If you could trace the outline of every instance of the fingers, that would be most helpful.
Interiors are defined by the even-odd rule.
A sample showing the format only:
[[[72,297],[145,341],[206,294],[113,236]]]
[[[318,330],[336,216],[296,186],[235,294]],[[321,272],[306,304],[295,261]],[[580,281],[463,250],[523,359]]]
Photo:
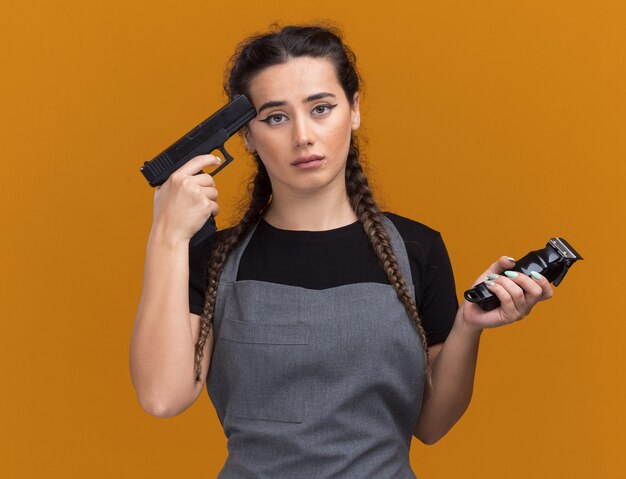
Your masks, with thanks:
[[[202,173],[204,174],[198,174],[190,178],[196,184],[203,187],[214,187],[215,183],[211,175]]]
[[[541,292],[541,288],[537,285],[532,283],[532,279],[513,271],[506,271],[504,275],[498,275],[492,274],[488,276],[493,285],[492,290],[496,285],[502,289],[501,295],[506,297],[505,301],[503,304],[508,316],[515,320],[520,319],[527,314],[536,300],[532,301],[534,296],[538,296]],[[513,306],[507,308],[506,304]],[[489,288],[489,283],[486,283]],[[495,290],[493,292],[497,294]]]
[[[524,316],[518,311],[511,295],[501,284],[491,280],[485,281],[485,283],[490,291],[497,296],[501,304],[499,309],[500,311],[499,319],[501,324],[506,324],[520,319]]]
[[[530,276],[535,282],[535,283],[541,287],[541,293],[537,301],[543,301],[552,298],[553,294],[553,289],[549,282],[545,277],[540,274],[532,271]]]
[[[184,189],[192,191],[196,195],[200,195],[205,196],[211,200],[217,201],[217,191],[215,187],[215,183],[211,175],[202,173],[202,168],[211,165],[217,165],[221,163],[221,159],[213,155],[200,155],[190,160],[184,165],[177,170],[168,178],[167,183],[176,188]]]
[[[530,276],[514,271],[506,270],[503,275],[499,275],[492,273],[488,275],[487,287],[497,296],[502,305],[502,312],[504,317],[507,321],[515,321],[521,319],[528,314],[537,302],[550,298],[552,295],[552,289],[546,278],[535,273]]]
[[[153,224],[160,224],[161,231],[165,231],[167,235],[188,240],[205,224],[209,216],[217,216],[219,209],[217,201],[218,193],[211,175],[202,173],[202,169],[212,165],[217,165],[221,163],[220,159],[213,155],[200,155],[193,158],[173,173],[155,192],[153,215]]]
[[[547,279],[534,271],[528,275],[511,269],[515,266],[515,261],[510,257],[502,256],[487,269],[484,275],[480,276],[474,284],[474,286],[484,281],[487,287],[498,299],[501,305],[497,308],[489,311],[483,311],[478,305],[465,301],[460,308],[464,323],[475,329],[481,329],[501,326],[521,319],[528,315],[537,302],[549,299],[553,296],[552,288]]]
[[[200,155],[193,158],[186,163],[173,173],[172,176],[176,175],[185,176],[191,176],[202,170],[204,168],[208,166],[216,166],[221,163],[221,159],[219,157],[209,154],[204,155]],[[204,175],[198,175],[200,177]]]
[[[208,206],[209,210],[209,214],[214,217],[216,217],[219,213],[219,204],[214,201],[210,201],[209,205]]]

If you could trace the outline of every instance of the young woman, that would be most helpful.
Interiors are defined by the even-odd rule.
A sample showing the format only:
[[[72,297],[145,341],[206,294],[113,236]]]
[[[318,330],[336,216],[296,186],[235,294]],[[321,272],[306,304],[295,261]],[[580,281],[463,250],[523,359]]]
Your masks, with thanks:
[[[379,211],[360,164],[357,132],[360,123],[359,82],[354,56],[336,33],[324,26],[287,27],[244,41],[233,58],[225,86],[227,95],[246,94],[258,112],[242,133],[258,167],[248,207],[238,225],[218,233],[200,248],[189,248],[189,240],[210,216],[218,213],[216,185],[210,175],[194,174],[221,161],[213,155],[198,156],[179,169],[155,194],[153,225],[148,242],[144,283],[131,343],[130,360],[132,378],[142,407],[152,415],[167,417],[181,413],[197,399],[205,384],[228,439],[229,454],[220,478],[325,478],[414,478],[408,455],[412,434],[427,445],[436,442],[456,423],[470,403],[480,335],[483,329],[523,319],[537,302],[553,296],[547,279],[513,273],[514,259],[502,256],[473,283],[488,279],[489,288],[501,300],[502,306],[488,313],[468,302],[458,305],[449,259],[440,234],[419,222]]]

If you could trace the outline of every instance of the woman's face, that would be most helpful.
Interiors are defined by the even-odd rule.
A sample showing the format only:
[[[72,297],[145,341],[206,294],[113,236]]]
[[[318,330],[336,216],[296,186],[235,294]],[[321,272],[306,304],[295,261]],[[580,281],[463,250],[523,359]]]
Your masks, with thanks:
[[[248,130],[244,136],[249,149],[256,150],[268,171],[275,197],[282,192],[301,193],[317,192],[329,185],[339,188],[345,188],[345,167],[350,143],[351,131],[360,125],[358,92],[351,106],[336,76],[332,63],[324,58],[300,57],[265,69],[253,77],[249,85],[249,94],[258,114],[248,125]]]

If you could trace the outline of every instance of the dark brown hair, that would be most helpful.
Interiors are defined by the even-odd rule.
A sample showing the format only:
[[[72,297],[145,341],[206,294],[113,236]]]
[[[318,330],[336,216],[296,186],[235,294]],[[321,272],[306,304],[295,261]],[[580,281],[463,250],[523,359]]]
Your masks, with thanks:
[[[291,58],[306,56],[327,59],[333,64],[338,79],[351,106],[360,83],[355,55],[342,41],[340,33],[333,27],[312,25],[314,26],[288,26],[248,38],[239,44],[229,64],[223,87],[230,98],[237,94],[248,94],[249,85],[252,78],[265,68],[286,62]],[[360,162],[359,139],[353,132],[347,159],[345,179],[347,192],[352,207],[368,238],[383,269],[419,333],[426,356],[426,367],[430,362],[426,337],[414,300],[406,284],[391,246],[390,239],[382,224],[382,214],[374,198]],[[203,349],[212,326],[219,279],[228,256],[262,216],[271,200],[272,189],[268,174],[258,154],[254,153],[257,171],[250,185],[251,199],[241,219],[233,228],[226,230],[214,246],[208,266],[208,283],[201,319],[200,335],[195,350],[195,365],[196,381],[200,381]]]

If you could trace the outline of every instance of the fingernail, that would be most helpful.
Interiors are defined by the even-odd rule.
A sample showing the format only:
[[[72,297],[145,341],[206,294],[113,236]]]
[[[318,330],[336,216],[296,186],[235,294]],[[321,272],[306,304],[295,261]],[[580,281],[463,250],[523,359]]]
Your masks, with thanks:
[[[512,262],[516,262],[517,261],[513,258],[509,256],[507,256],[506,259]]]
[[[534,271],[531,271],[530,275],[535,279],[537,280],[541,280],[543,277],[542,275]]]
[[[216,157],[218,164],[221,164],[222,160],[221,158],[216,156]]]
[[[493,281],[487,280],[486,279],[485,284],[489,286],[493,286],[495,283]]]
[[[513,271],[505,271],[504,273],[507,277],[512,278],[516,278],[518,275],[519,274]]]
[[[488,278],[491,280],[497,279],[500,276],[497,274],[488,274]]]

